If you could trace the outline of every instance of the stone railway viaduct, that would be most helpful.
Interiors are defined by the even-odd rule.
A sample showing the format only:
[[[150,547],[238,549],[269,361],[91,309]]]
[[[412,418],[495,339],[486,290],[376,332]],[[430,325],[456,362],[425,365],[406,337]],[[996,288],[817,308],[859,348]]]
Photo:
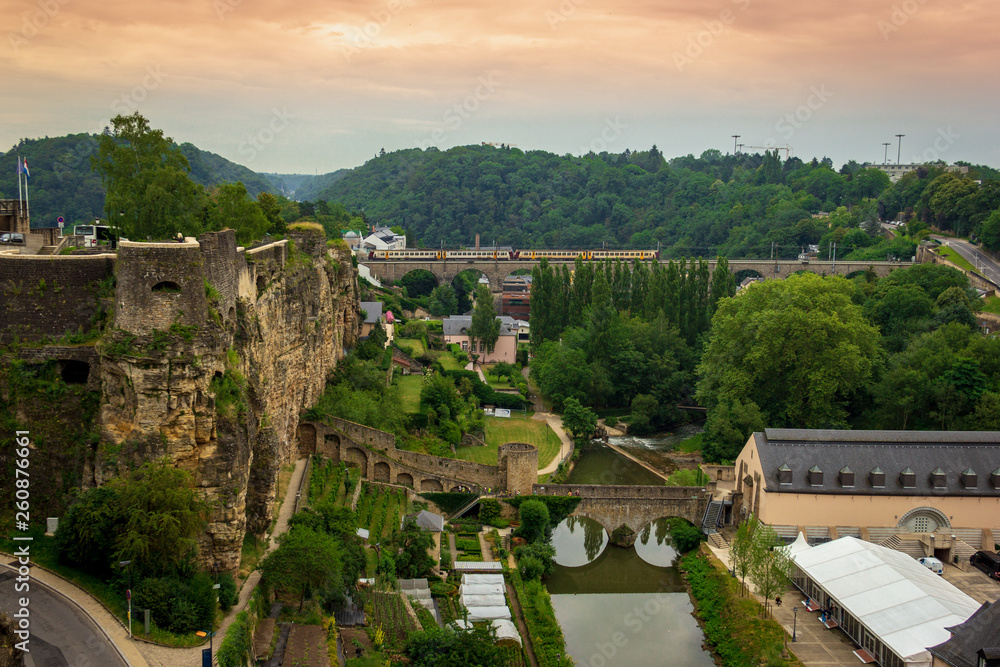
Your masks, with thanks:
[[[517,270],[534,268],[541,260],[520,259],[516,260],[440,260],[427,261],[419,260],[366,260],[362,262],[378,280],[385,282],[392,282],[415,270],[426,270],[435,276],[439,284],[451,282],[461,272],[471,269],[483,274],[489,280],[491,292],[500,293],[503,279]],[[912,266],[913,262],[857,261],[814,261],[804,262],[800,260],[746,260],[729,260],[729,268],[734,275],[746,273],[765,279],[782,279],[796,273],[805,271],[825,275],[839,275],[848,276],[873,269],[879,277],[885,277],[895,269]],[[714,271],[717,261],[713,259],[707,261],[710,271]],[[557,266],[574,262],[550,260],[550,264]]]
[[[366,480],[407,486],[419,492],[457,491],[463,486],[479,493],[487,488],[515,495],[577,496],[582,499],[572,515],[587,517],[600,523],[610,535],[619,527],[626,526],[636,534],[652,521],[665,517],[681,517],[699,526],[712,495],[711,489],[695,487],[580,485],[537,485],[538,452],[534,446],[523,443],[505,443],[499,449],[499,464],[495,466],[433,456],[397,449],[392,434],[334,417],[327,423],[316,421],[301,421],[298,428],[299,456],[315,454],[359,468]]]

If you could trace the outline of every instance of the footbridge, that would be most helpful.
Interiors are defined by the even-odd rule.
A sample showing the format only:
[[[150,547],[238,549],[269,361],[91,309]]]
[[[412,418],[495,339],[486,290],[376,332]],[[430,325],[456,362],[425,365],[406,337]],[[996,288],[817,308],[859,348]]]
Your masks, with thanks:
[[[668,517],[680,517],[686,519],[696,526],[700,526],[712,496],[712,490],[700,487],[577,485],[536,485],[532,488],[535,495],[572,496],[582,498],[572,515],[590,518],[601,524],[610,535],[623,525],[634,533],[628,543],[648,524],[657,519]]]
[[[396,281],[414,270],[425,270],[434,275],[439,285],[449,283],[461,272],[472,269],[484,275],[489,280],[491,292],[501,293],[503,280],[517,270],[530,270],[539,264],[540,260],[525,259],[505,260],[375,260],[369,259],[362,262],[377,279],[385,283]],[[810,272],[822,275],[839,275],[846,276],[872,270],[880,277],[884,277],[896,269],[912,266],[913,262],[861,261],[820,261],[749,259],[729,260],[729,268],[734,275],[753,276],[763,279],[782,279],[799,272]],[[549,264],[556,266],[564,264],[572,265],[573,261],[549,260]],[[713,259],[707,261],[710,270],[714,271],[717,261]]]

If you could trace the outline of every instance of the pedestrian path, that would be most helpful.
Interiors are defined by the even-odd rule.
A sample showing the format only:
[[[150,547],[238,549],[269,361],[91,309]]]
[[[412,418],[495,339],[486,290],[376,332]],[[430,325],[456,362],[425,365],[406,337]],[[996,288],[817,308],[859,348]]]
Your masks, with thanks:
[[[561,444],[560,450],[557,456],[544,468],[538,471],[538,475],[549,474],[555,472],[561,462],[567,459],[572,455],[573,447],[573,442],[563,428],[561,418],[551,413],[543,412],[535,412],[531,418],[546,422],[553,431],[559,437]]]

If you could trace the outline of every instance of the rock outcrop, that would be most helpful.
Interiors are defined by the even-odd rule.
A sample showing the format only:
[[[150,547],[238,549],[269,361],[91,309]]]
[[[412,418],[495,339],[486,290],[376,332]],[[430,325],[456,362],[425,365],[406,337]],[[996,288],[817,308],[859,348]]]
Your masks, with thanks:
[[[96,484],[138,462],[165,456],[175,465],[189,471],[212,505],[209,525],[199,544],[201,562],[232,571],[238,566],[243,538],[247,531],[261,536],[271,523],[280,467],[298,458],[296,432],[300,412],[314,403],[322,392],[327,375],[356,339],[360,328],[356,274],[348,250],[339,244],[329,249],[321,232],[293,231],[287,240],[246,251],[236,247],[233,231],[223,231],[178,243],[122,243],[118,255],[115,330],[105,335],[98,347],[101,358],[101,443],[95,458],[93,479]]]

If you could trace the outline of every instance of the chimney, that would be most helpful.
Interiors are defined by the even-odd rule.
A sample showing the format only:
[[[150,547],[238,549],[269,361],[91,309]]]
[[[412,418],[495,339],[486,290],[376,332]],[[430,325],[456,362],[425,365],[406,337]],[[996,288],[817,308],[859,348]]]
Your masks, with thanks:
[[[475,250],[480,250],[480,235],[478,232],[475,236]]]

